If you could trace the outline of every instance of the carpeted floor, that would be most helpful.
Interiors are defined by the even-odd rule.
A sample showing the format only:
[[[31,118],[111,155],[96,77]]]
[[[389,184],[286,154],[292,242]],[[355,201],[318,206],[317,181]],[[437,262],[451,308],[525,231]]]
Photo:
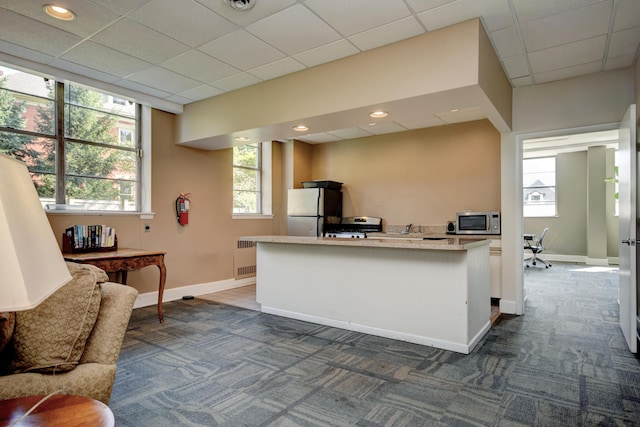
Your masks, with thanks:
[[[135,310],[122,348],[111,404],[118,426],[428,426],[543,426],[640,425],[640,362],[628,351],[618,325],[617,271],[597,271],[585,266],[554,264],[551,270],[530,268],[525,271],[528,298],[524,316],[503,316],[472,354],[466,355],[273,316],[199,299],[164,304],[165,324],[158,324],[155,306]]]

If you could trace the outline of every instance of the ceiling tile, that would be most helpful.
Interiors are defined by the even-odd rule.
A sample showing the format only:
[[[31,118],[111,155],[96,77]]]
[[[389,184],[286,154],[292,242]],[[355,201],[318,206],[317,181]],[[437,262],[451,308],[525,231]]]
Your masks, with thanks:
[[[342,139],[352,139],[371,136],[373,134],[360,128],[348,128],[346,129],[341,129],[328,132],[328,133]]]
[[[323,20],[344,36],[347,36],[363,32],[401,19],[410,16],[410,11],[404,3],[399,1],[377,0],[307,0],[303,3],[319,16]]]
[[[338,141],[344,139],[329,133],[317,133],[315,134],[311,134],[300,136],[299,135],[291,136],[290,139],[294,139],[308,143],[324,143]]]
[[[147,94],[160,98],[165,98],[171,95],[165,91],[147,86],[128,80],[123,79],[118,81],[114,82],[114,84],[129,89],[139,92]]]
[[[358,126],[362,129],[375,135],[385,134],[387,133],[400,132],[408,129],[399,124],[391,121],[386,122],[380,122],[373,126]]]
[[[208,85],[203,85],[181,92],[180,91],[180,95],[193,101],[204,99],[218,95],[224,92],[219,89],[212,87]]]
[[[360,51],[346,40],[343,39],[303,52],[299,54],[293,55],[294,58],[308,67],[310,67],[335,60],[358,53]]]
[[[610,1],[606,1],[581,8],[572,10],[555,15],[521,24],[522,34],[527,51],[531,52],[551,47],[565,44],[606,34],[609,26],[611,8]]]
[[[526,59],[524,55],[517,55],[515,56],[503,58],[503,65],[510,79],[526,76],[530,74],[529,67]]]
[[[161,62],[179,54],[187,51],[189,47],[173,39],[130,19],[123,18],[94,36],[92,40],[104,45],[154,64]]]
[[[158,66],[152,66],[143,72],[135,73],[128,77],[127,79],[150,87],[168,91],[171,93],[182,92],[200,86],[201,83],[187,77],[178,74]]]
[[[230,77],[212,82],[209,84],[226,92],[238,89],[244,87],[252,85],[260,82],[260,79],[252,75],[243,72]]]
[[[399,124],[408,129],[419,129],[428,127],[441,126],[447,124],[439,118],[431,114],[430,114],[418,119],[406,120],[401,120],[395,119]]]
[[[306,67],[294,59],[289,57],[255,68],[248,70],[247,72],[263,80],[267,80],[275,78],[301,70]]]
[[[192,49],[184,53],[161,63],[162,67],[204,83],[208,83],[217,80],[239,73],[240,70],[207,55],[197,50]]]
[[[0,40],[24,47],[53,56],[57,56],[81,41],[81,38],[73,34],[69,33],[35,20],[5,9],[0,9]]]
[[[60,57],[61,59],[96,70],[104,72],[115,76],[122,77],[148,68],[151,64],[94,42],[86,41],[76,46]]]
[[[432,9],[457,1],[458,0],[406,0],[406,1],[413,11],[417,13]]]
[[[64,2],[66,7],[74,11],[78,19],[71,21],[63,21],[52,17],[43,12],[43,6],[47,2],[16,0],[2,0],[0,3],[2,7],[8,9],[67,32],[83,37],[87,37],[95,33],[119,18],[119,15],[110,10],[91,2],[78,0],[68,0]]]
[[[7,59],[7,65],[11,68],[10,62],[12,56],[19,58],[27,58],[31,61],[44,64],[49,64],[55,57],[43,53],[34,51],[5,41],[0,38],[0,60],[4,57],[8,55]],[[14,67],[17,64],[13,64]]]
[[[532,70],[536,75],[539,73],[563,68],[577,64],[584,64],[596,61],[603,61],[606,42],[606,36],[601,36],[592,39],[584,40],[530,53],[529,58]]]
[[[446,111],[439,113],[433,114],[448,124],[459,123],[476,120],[480,120],[486,118],[486,116],[482,110],[478,107],[472,107],[468,108],[456,110]]]
[[[635,58],[635,54],[629,54],[613,57],[608,57],[605,64],[605,70],[607,71],[612,70],[629,67],[633,64]]]
[[[561,13],[571,9],[587,6],[594,3],[600,2],[603,0],[565,0],[561,1],[555,0],[512,0],[513,5],[519,22],[522,23],[539,19]]]
[[[348,39],[361,50],[368,50],[412,37],[424,33],[424,29],[414,17],[410,17],[367,31],[352,36]]]
[[[515,78],[511,80],[512,86],[515,87],[520,87],[529,86],[534,84],[533,77],[531,76],[524,76],[526,77]]]
[[[236,29],[235,25],[193,0],[154,0],[132,13],[129,17],[192,47],[196,47]]]
[[[292,55],[330,43],[339,39],[340,35],[303,5],[298,4],[247,26],[246,30],[270,44],[279,48],[288,54]]]
[[[207,54],[240,69],[244,70],[257,67],[277,60],[286,56],[286,55],[268,44],[249,33],[243,30],[237,30],[227,35],[214,40],[202,46],[198,49]]]
[[[425,12],[419,13],[418,17],[426,27],[428,31],[430,31],[474,18],[482,16],[487,29],[490,32],[509,27],[514,24],[509,5],[508,0],[485,0],[481,1],[473,0],[459,0]]]
[[[610,41],[608,55],[609,57],[613,57],[630,54],[635,54],[638,49],[638,46],[640,42],[640,27],[636,27],[612,33]],[[638,6],[640,9],[640,4]]]
[[[618,0],[613,30],[616,31],[623,29],[640,26],[640,5],[638,0]]]
[[[602,64],[599,60],[591,63],[578,65],[551,71],[539,73],[535,73],[534,76],[535,83],[542,83],[580,76],[592,73],[600,72]]]
[[[497,54],[502,57],[508,57],[524,53],[523,45],[519,34],[515,25],[507,28],[495,31],[490,34],[495,49]]]
[[[254,7],[245,11],[237,11],[226,4],[221,0],[195,0],[198,2],[236,25],[243,27],[289,7],[297,3],[297,0],[277,0],[257,1]]]
[[[92,0],[93,2],[101,5],[120,14],[127,14],[137,9],[150,1],[151,0]],[[82,0],[75,0],[78,1],[84,1]]]
[[[113,83],[119,80],[119,76],[118,76],[80,65],[67,61],[57,58],[56,58],[51,61],[49,65],[58,69],[68,71],[78,75],[84,76],[104,82]]]

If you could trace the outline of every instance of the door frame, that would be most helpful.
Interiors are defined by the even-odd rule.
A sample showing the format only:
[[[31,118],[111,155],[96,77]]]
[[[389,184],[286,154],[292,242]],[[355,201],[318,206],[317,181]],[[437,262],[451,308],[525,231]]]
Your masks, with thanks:
[[[500,313],[524,315],[524,304],[526,300],[526,295],[524,287],[524,270],[522,237],[524,226],[524,222],[522,202],[522,193],[523,183],[522,179],[523,141],[527,139],[555,137],[571,134],[586,133],[618,129],[620,122],[609,123],[571,128],[543,131],[503,134],[501,136],[501,164],[502,248],[502,269],[501,273],[502,293],[503,297],[500,301]],[[515,287],[511,289],[505,288],[507,283],[514,283]],[[505,295],[512,299],[504,299]]]

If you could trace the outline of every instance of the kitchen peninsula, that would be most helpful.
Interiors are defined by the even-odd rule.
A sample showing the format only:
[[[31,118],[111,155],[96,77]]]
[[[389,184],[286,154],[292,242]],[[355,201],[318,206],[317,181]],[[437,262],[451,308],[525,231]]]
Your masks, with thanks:
[[[242,239],[257,242],[257,285],[256,296],[263,312],[306,321],[469,354],[490,328],[489,241],[477,238],[454,237],[426,240],[419,238],[380,238],[352,239],[288,236],[250,236]]]

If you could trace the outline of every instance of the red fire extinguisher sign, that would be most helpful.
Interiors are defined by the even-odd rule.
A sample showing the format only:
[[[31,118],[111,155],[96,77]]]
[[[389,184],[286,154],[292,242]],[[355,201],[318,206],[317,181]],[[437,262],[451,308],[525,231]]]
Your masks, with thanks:
[[[179,197],[175,200],[175,205],[177,220],[180,225],[187,225],[189,220],[188,218],[188,214],[190,207],[190,201],[187,196],[191,193],[180,193]]]

